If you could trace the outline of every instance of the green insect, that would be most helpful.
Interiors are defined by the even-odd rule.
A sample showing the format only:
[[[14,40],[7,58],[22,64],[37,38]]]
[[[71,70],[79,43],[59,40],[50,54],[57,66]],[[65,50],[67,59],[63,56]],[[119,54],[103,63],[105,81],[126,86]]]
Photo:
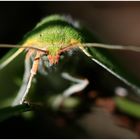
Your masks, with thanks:
[[[124,49],[136,51],[140,51],[140,48],[132,46],[126,46],[128,47],[113,45],[107,45],[99,43],[94,43],[94,38],[91,33],[85,30],[84,29],[79,23],[74,21],[70,18],[65,16],[57,15],[52,15],[46,17],[37,24],[33,30],[26,34],[22,41],[19,45],[13,45],[1,44],[0,47],[15,47],[19,48],[17,51],[1,64],[0,65],[0,69],[4,68],[4,67],[14,59],[21,53],[24,51],[27,51],[25,61],[25,66],[24,83],[23,87],[25,88],[20,89],[20,95],[18,95],[16,104],[22,104],[25,100],[25,98],[28,93],[31,86],[32,80],[33,78],[36,74],[38,70],[39,64],[42,58],[42,56],[46,55],[50,64],[53,65],[58,63],[61,55],[67,51],[77,48],[81,49],[86,55],[90,56],[93,60],[123,81],[127,84],[132,86],[135,89],[139,90],[139,85],[137,85],[129,80],[127,76],[125,76],[125,72],[121,72],[119,71],[117,65],[116,68],[113,64],[114,62],[109,57],[104,54],[105,50],[100,48],[113,49]],[[31,68],[31,70],[29,66],[29,61],[33,56],[33,63]],[[30,69],[30,74],[28,76],[26,70],[29,69]]]

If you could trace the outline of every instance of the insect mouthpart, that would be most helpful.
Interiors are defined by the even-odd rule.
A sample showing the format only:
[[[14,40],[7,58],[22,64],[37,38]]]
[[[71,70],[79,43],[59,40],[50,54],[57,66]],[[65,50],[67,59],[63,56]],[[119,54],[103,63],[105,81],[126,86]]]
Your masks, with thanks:
[[[50,64],[54,65],[52,64],[57,64],[60,58],[60,55],[58,54],[56,55],[49,55],[47,56],[50,63]]]

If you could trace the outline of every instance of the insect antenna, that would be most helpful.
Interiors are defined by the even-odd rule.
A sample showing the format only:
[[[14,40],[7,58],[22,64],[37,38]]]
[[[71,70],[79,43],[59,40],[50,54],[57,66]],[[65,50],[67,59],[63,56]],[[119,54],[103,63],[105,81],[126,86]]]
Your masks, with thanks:
[[[38,50],[39,51],[45,52],[45,50],[37,47],[38,46],[31,46],[19,45],[5,44],[0,44],[0,48],[24,48],[25,50],[25,48]]]
[[[4,68],[6,66],[13,60],[21,53],[23,52],[23,50],[27,49],[25,48],[29,49],[33,49],[43,52],[45,52],[45,50],[35,47],[31,46],[15,45],[7,44],[0,44],[0,48],[19,48],[17,51],[4,61],[0,64],[0,70]]]
[[[81,45],[84,47],[89,47],[102,48],[108,49],[121,50],[128,50],[133,51],[140,52],[140,47],[138,46],[129,46],[117,45],[113,45],[98,43],[85,43]]]

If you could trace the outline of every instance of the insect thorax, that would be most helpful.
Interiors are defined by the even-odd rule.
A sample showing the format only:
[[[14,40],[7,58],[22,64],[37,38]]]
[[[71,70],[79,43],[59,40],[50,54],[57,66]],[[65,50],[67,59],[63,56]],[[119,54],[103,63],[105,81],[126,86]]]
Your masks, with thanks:
[[[55,16],[57,15],[49,17],[43,19],[33,30],[26,35],[24,40],[25,40],[23,44],[26,44],[27,46],[32,45],[34,45],[39,48],[45,48],[50,50],[50,52],[54,50],[55,51],[56,51],[62,48],[67,46],[74,40],[80,43],[84,41],[84,40],[81,34],[76,27],[65,20],[66,19],[61,17],[63,16]]]
[[[38,23],[34,29],[25,36],[23,43],[23,45],[27,46],[31,46],[41,49],[39,48],[44,49],[48,52],[48,57],[49,55],[50,62],[55,63],[59,60],[59,55],[58,55],[60,51],[61,50],[71,45],[76,42],[78,44],[82,44],[80,43],[84,42],[84,38],[81,33],[79,29],[73,24],[66,20],[66,18],[62,16],[56,15],[53,16],[50,16],[45,18],[39,23]]]

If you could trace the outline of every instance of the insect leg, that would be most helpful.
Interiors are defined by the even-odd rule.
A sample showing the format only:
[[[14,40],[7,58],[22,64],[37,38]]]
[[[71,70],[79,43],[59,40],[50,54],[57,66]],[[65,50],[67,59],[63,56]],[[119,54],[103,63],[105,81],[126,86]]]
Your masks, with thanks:
[[[30,56],[32,53],[30,54],[29,52],[26,56],[25,65],[25,71],[24,76],[23,83],[22,87],[21,87],[17,97],[13,104],[14,105],[22,104],[23,103],[25,99],[27,94],[28,94],[29,90],[30,89],[32,80],[37,71],[40,58],[40,54],[41,56],[40,52],[37,52],[37,53],[34,60],[32,67],[32,69],[30,69]]]
[[[62,95],[58,96],[53,104],[53,107],[56,109],[60,107],[62,105],[63,105],[64,100],[68,97],[77,92],[82,91],[85,87],[86,89],[86,87],[89,83],[90,82],[86,79],[79,79],[74,77],[67,73],[62,73],[62,76],[63,78],[72,82],[73,82],[77,83],[71,86],[62,93]]]
[[[65,98],[70,96],[75,93],[83,90],[89,83],[90,82],[86,79],[79,79],[71,76],[70,74],[66,73],[62,73],[62,76],[63,78],[76,83],[77,84],[75,84],[71,86],[63,92],[63,95]]]
[[[21,104],[24,102],[25,98],[28,93],[31,86],[31,84],[32,80],[38,69],[39,62],[40,58],[40,52],[37,52],[36,56],[34,60],[32,68],[30,74],[29,78],[26,89],[23,96],[22,97],[20,101],[20,105]]]
[[[24,73],[23,78],[22,86],[21,86],[16,98],[13,103],[13,106],[20,104],[20,101],[23,95],[27,85],[29,76],[30,76],[31,65],[30,61],[30,57],[28,56],[31,56],[31,52],[28,52],[26,56],[25,63],[25,69]]]

